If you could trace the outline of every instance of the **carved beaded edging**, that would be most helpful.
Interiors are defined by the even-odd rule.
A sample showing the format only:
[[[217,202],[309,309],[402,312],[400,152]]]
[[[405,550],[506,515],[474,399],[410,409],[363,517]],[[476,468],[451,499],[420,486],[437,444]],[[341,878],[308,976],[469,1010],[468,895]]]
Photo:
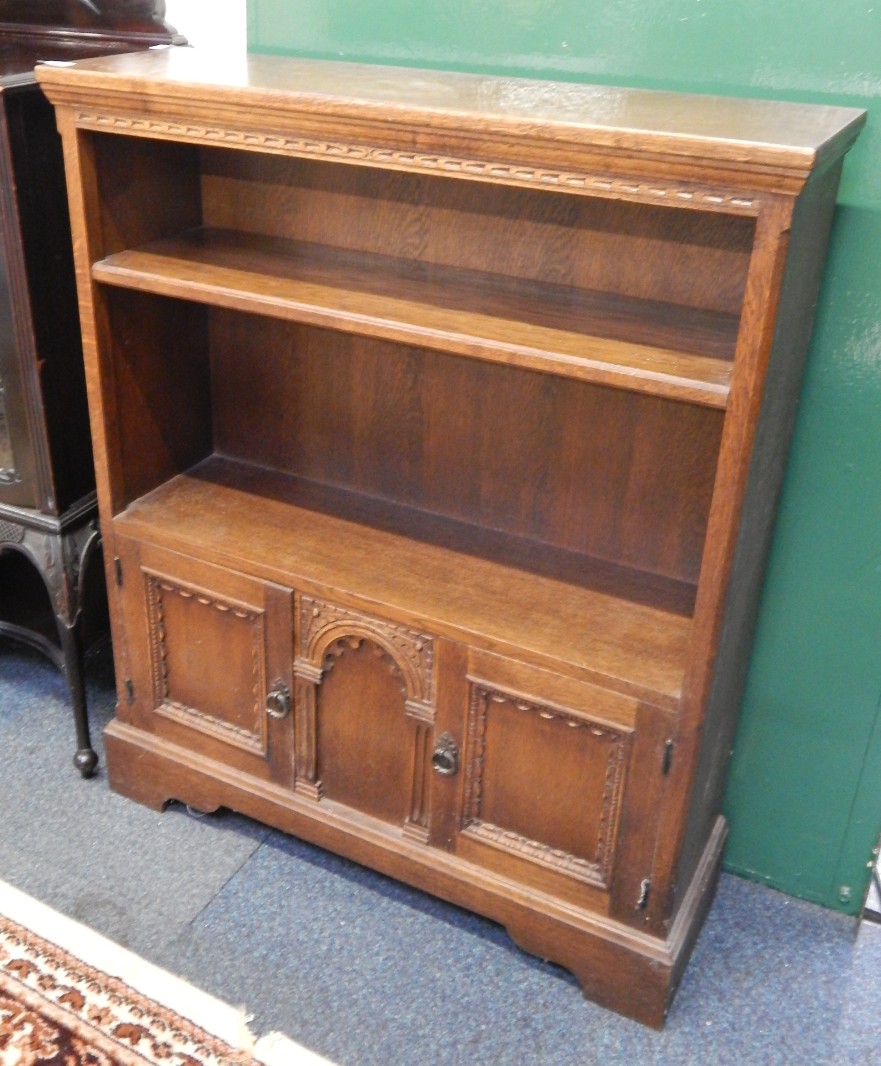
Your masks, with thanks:
[[[611,871],[615,840],[621,811],[621,798],[623,794],[625,759],[627,748],[627,739],[626,735],[609,730],[609,734],[614,737],[608,765],[603,798],[603,803],[598,832],[596,862],[603,874],[603,879],[605,883]]]
[[[503,848],[557,871],[601,887],[607,887],[613,853],[612,846],[619,818],[628,734],[569,714],[565,711],[478,685],[472,685],[468,727],[468,749],[471,754],[466,767],[463,813],[463,833],[489,844]],[[518,709],[532,712],[547,720],[558,720],[572,729],[586,729],[596,737],[610,740],[612,748],[608,762],[599,827],[595,861],[586,860],[481,819],[482,782],[486,755],[486,731],[489,707],[492,702],[510,704]]]
[[[169,581],[145,572],[147,588],[147,605],[150,635],[155,713],[249,751],[265,755],[267,748],[264,716],[260,712],[261,696],[263,689],[261,613]],[[170,593],[185,599],[190,599],[224,613],[229,612],[252,624],[253,672],[253,692],[256,722],[261,726],[259,733],[217,719],[199,710],[169,698],[167,636],[162,593]]]
[[[708,191],[602,177],[583,172],[463,158],[436,153],[425,153],[301,137],[288,137],[277,134],[260,134],[233,129],[78,111],[75,118],[79,126],[96,129],[110,128],[190,141],[201,141],[309,157],[313,156],[415,170],[430,170],[439,173],[522,184],[547,186],[614,196],[623,195],[649,201],[666,201],[747,212],[756,211],[757,201],[751,198]]]

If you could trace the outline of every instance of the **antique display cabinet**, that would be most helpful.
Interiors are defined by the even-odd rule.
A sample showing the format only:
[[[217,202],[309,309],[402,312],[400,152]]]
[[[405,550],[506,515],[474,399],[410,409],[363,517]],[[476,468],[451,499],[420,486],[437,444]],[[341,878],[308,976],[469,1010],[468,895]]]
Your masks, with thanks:
[[[32,70],[39,60],[63,61],[179,40],[161,18],[165,3],[77,0],[0,0],[0,317],[0,634],[29,642],[48,655],[65,673],[73,706],[77,738],[76,764],[85,777],[92,773],[97,760],[90,741],[82,673],[83,647],[107,629],[96,498],[63,164],[53,110],[38,87]]]
[[[726,834],[720,796],[843,156],[865,120],[862,111],[254,56],[232,66],[186,50],[168,49],[38,70],[59,117],[69,186],[103,534],[106,538],[119,703],[105,739],[112,787],[158,809],[172,797],[203,810],[230,806],[495,919],[526,949],[572,969],[591,999],[659,1027],[712,897]]]

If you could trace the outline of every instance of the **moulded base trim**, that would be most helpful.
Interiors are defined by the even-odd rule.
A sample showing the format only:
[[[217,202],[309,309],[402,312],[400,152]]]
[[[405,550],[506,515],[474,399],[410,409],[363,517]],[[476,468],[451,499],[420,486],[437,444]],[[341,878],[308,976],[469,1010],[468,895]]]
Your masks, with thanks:
[[[718,819],[688,891],[666,938],[655,937],[598,913],[578,907],[499,876],[479,866],[422,843],[394,827],[329,803],[318,804],[282,787],[261,780],[115,719],[105,732],[108,776],[112,789],[158,811],[174,799],[200,810],[226,807],[301,838],[502,924],[523,950],[563,966],[577,976],[586,998],[649,1026],[661,1028],[716,888],[727,827],[723,817]]]

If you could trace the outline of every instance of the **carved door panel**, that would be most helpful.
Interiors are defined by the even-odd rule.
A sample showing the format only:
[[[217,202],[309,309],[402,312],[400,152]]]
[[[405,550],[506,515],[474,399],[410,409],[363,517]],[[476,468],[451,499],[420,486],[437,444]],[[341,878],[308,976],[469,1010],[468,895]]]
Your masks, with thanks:
[[[291,713],[293,600],[292,591],[148,545],[117,538],[129,678],[122,679],[119,715],[155,735],[259,777],[290,787],[293,782],[293,717]]]
[[[471,651],[461,696],[465,705],[462,762],[461,807],[453,848],[456,854],[514,880],[603,913],[619,910],[613,897],[622,890],[635,895],[626,910],[634,911],[639,902],[641,881],[650,873],[656,832],[656,810],[650,810],[641,761],[644,757],[637,733],[642,709],[635,699],[494,656]],[[651,788],[662,789],[663,768],[660,758],[651,770]],[[629,822],[626,836],[620,832],[623,821]]]
[[[427,842],[429,833],[429,768],[435,709],[435,639],[406,626],[393,624],[347,608],[304,595],[297,598],[296,674],[296,792],[317,802],[373,819],[419,842]]]

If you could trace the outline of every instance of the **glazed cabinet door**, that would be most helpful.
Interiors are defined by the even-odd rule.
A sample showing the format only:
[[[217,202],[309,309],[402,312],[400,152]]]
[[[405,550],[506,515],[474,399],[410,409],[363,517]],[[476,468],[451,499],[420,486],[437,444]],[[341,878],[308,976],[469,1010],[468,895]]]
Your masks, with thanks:
[[[30,312],[26,287],[22,281],[24,266],[13,177],[11,153],[5,107],[0,99],[0,504],[36,508],[40,503],[36,477],[36,453],[32,434],[41,430],[40,412],[33,408],[28,419],[28,386],[36,373],[36,358],[28,328]]]
[[[289,787],[293,784],[292,653],[292,593],[287,589],[149,545],[117,537],[125,653],[117,659],[126,663],[128,677],[121,680],[119,717],[165,740],[255,776]]]

